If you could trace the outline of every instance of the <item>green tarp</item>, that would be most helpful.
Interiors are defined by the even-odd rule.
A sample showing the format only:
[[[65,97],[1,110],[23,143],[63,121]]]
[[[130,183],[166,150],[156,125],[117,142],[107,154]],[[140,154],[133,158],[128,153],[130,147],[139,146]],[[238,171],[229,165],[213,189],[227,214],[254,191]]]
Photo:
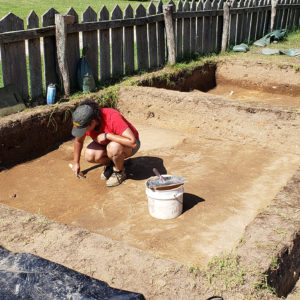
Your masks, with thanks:
[[[264,47],[268,45],[273,42],[282,40],[286,34],[286,30],[284,29],[279,29],[281,30],[276,30],[270,33],[269,33],[260,39],[254,42],[254,44],[255,46]]]

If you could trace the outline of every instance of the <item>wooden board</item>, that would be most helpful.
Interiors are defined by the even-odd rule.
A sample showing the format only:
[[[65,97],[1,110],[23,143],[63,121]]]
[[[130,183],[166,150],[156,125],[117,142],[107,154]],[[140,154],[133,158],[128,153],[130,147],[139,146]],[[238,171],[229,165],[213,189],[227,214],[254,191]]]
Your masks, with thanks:
[[[0,44],[3,79],[4,86],[11,84],[15,85],[20,94],[23,99],[28,99],[28,84],[26,62],[25,45],[25,41],[19,41],[21,42],[8,43]],[[24,30],[24,22],[19,18],[13,14],[9,13],[4,17],[0,21],[0,33],[9,31]]]
[[[45,81],[46,89],[49,84],[55,84],[57,85],[57,89],[61,90],[61,86],[59,78],[59,72],[57,59],[56,48],[56,43],[55,36],[51,36],[49,37],[44,37],[43,41],[44,59],[44,65]],[[48,26],[55,25],[55,19],[54,15],[58,13],[54,8],[50,8],[42,17],[42,26]]]
[[[67,34],[67,60],[69,72],[70,86],[71,91],[74,91],[78,89],[77,76],[77,68],[80,57],[80,52],[79,47],[80,49],[79,40],[79,33],[71,33]],[[68,15],[74,16],[75,20],[75,23],[78,23],[78,15],[74,9],[70,8],[67,12],[67,16]]]
[[[112,63],[112,77],[119,77],[123,76],[123,28],[121,27],[119,28],[115,28],[111,30],[111,43]],[[123,17],[122,11],[118,5],[116,5],[112,12],[111,17],[112,20],[118,19],[122,19]]]
[[[191,35],[190,24],[190,18],[184,18],[183,21],[183,57],[189,57],[191,52],[191,38],[190,33]],[[183,11],[188,12],[186,11],[190,11],[190,5],[188,0],[185,0],[184,4],[183,5]]]
[[[101,81],[109,79],[111,77],[110,66],[111,66],[110,59],[110,40],[109,29],[101,29],[99,33],[100,53],[100,77]],[[99,14],[99,19],[100,21],[109,19],[109,13],[106,7],[104,6],[103,6]]]
[[[83,47],[88,47],[87,54],[86,52],[86,57],[87,61],[95,79],[95,80],[99,80],[99,65],[98,58],[99,60],[98,49],[98,35],[97,30],[93,30],[93,31],[82,32],[82,39]],[[82,16],[82,23],[90,22],[94,22],[97,21],[97,15],[95,11],[89,6],[83,13]]]
[[[31,97],[33,100],[42,97],[43,93],[42,76],[41,57],[40,44],[40,38],[28,40],[28,53],[29,61],[30,81],[30,85]],[[39,28],[39,19],[35,12],[31,11],[27,19],[27,29]]]
[[[135,27],[131,26],[129,27],[125,27],[124,30],[124,56],[125,70],[125,74],[132,74],[134,71],[134,28]],[[128,19],[133,18],[133,10],[129,3],[125,10],[124,15],[124,19]]]
[[[157,42],[156,27],[156,23],[150,23],[149,25],[148,23],[148,27],[149,47],[149,65],[150,69],[156,68],[158,64],[157,57]],[[155,5],[151,2],[148,8],[148,15],[155,15],[156,13],[156,9]]]
[[[166,60],[166,50],[165,33],[164,22],[163,20],[157,22],[157,34],[158,52],[158,66],[163,66]],[[163,12],[163,4],[161,0],[160,0],[158,5],[157,8],[157,12],[158,14],[162,14]]]
[[[136,35],[137,55],[137,64],[138,70],[148,70],[149,66],[148,50],[147,29],[147,25],[139,25],[137,26],[136,27]],[[140,4],[136,9],[135,16],[135,18],[143,17],[146,16],[146,11],[144,7]]]

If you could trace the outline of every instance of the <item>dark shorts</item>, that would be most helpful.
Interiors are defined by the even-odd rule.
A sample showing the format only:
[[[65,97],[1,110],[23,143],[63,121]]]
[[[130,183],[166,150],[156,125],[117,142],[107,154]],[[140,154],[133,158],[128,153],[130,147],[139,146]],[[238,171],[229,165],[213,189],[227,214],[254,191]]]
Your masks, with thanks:
[[[131,156],[135,155],[138,151],[140,147],[140,140],[136,139],[137,147],[134,149],[133,150],[130,156]]]

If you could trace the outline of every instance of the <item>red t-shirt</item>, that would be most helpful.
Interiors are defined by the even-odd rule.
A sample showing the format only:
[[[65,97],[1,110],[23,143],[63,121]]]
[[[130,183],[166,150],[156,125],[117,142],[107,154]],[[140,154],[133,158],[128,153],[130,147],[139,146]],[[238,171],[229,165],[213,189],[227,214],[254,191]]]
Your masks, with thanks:
[[[109,108],[103,108],[101,109],[101,113],[100,124],[98,130],[86,131],[86,135],[90,136],[94,141],[100,133],[109,133],[119,135],[121,136],[124,131],[128,128],[130,128],[134,135],[136,139],[139,139],[139,135],[138,132],[135,127],[120,114],[117,110]],[[109,142],[110,141],[105,141],[101,144],[108,144]]]

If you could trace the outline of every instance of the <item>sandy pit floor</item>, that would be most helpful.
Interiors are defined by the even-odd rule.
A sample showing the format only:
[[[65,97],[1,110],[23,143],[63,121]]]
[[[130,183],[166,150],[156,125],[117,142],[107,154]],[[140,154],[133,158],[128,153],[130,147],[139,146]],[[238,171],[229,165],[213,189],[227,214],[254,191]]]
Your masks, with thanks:
[[[270,202],[298,168],[300,159],[298,155],[273,151],[239,143],[204,139],[195,141],[189,134],[178,131],[136,124],[141,136],[142,145],[140,151],[132,158],[127,160],[126,164],[128,179],[120,187],[108,188],[100,178],[102,166],[89,164],[82,159],[82,169],[86,175],[86,179],[79,179],[74,176],[68,165],[72,160],[73,142],[69,141],[63,144],[55,151],[32,161],[18,165],[0,173],[1,189],[0,202],[29,212],[36,213],[66,224],[82,227],[118,241],[122,241],[132,246],[146,251],[155,256],[174,260],[187,265],[205,265],[212,256],[231,249],[242,235],[246,225]],[[145,182],[152,175],[153,166],[161,172],[186,177],[189,181],[185,184],[184,211],[178,218],[170,220],[160,220],[152,218],[148,212]]]
[[[274,93],[269,92],[265,92],[258,90],[244,88],[237,85],[232,85],[228,84],[224,85],[220,84],[214,88],[207,92],[210,93],[208,94],[223,96],[225,99],[243,101],[250,101],[254,102],[265,103],[273,105],[279,105],[300,108],[300,99],[299,95],[297,96],[292,96],[275,92],[278,90],[276,85],[273,86]]]

